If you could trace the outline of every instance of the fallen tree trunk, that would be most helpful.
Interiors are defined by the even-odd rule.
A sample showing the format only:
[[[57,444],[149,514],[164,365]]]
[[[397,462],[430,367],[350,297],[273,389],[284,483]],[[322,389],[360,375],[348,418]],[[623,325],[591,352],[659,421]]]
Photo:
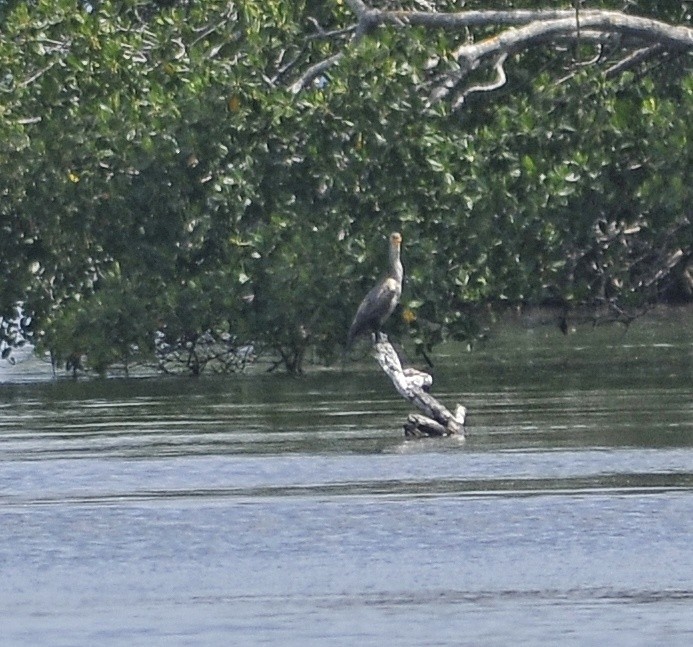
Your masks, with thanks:
[[[466,408],[458,403],[454,414],[425,390],[432,385],[432,377],[427,373],[409,368],[403,368],[396,352],[384,336],[374,345],[375,357],[381,367],[391,380],[399,393],[422,411],[424,415],[418,414],[410,414],[404,426],[404,433],[407,438],[416,438],[453,435],[464,436],[464,426],[466,414]]]

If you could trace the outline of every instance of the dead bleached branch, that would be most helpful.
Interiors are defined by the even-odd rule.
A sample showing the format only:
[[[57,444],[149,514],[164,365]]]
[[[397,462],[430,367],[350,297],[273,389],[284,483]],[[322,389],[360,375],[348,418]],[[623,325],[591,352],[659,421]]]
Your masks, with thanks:
[[[429,103],[453,97],[454,105],[459,107],[471,93],[488,92],[502,87],[506,82],[505,62],[508,57],[540,45],[565,43],[566,41],[602,44],[610,40],[618,40],[620,61],[611,63],[605,73],[612,77],[654,56],[668,52],[687,53],[693,51],[693,28],[607,10],[544,9],[474,10],[450,12],[374,9],[361,0],[344,0],[354,15],[356,23],[345,31],[351,32],[351,44],[385,26],[400,29],[415,27],[447,30],[465,35],[465,40],[450,54],[458,69],[441,77],[431,92]],[[293,92],[298,93],[343,58],[345,51],[344,46],[340,51],[309,67],[290,87]],[[495,70],[495,80],[462,88],[472,71],[486,68]],[[498,28],[498,33],[479,41],[469,40],[469,28]],[[601,63],[601,56],[596,56],[589,64]]]
[[[499,58],[494,67],[496,74],[496,79],[487,84],[474,85],[464,90],[452,104],[453,110],[462,106],[467,97],[473,93],[493,91],[502,87],[507,81],[507,77],[503,66],[509,54],[503,53]]]
[[[456,435],[464,438],[464,427],[466,415],[466,408],[462,405],[457,405],[454,413],[451,412],[426,390],[432,385],[432,378],[429,374],[410,368],[403,368],[400,359],[392,345],[384,336],[374,345],[374,352],[376,360],[391,380],[399,394],[418,408],[423,414],[410,414],[404,426],[405,436],[419,438],[423,437]]]
[[[290,87],[291,92],[296,93],[300,92],[328,69],[339,61],[344,56],[344,52],[340,52],[332,56],[311,66],[302,74],[300,78],[295,81]]]

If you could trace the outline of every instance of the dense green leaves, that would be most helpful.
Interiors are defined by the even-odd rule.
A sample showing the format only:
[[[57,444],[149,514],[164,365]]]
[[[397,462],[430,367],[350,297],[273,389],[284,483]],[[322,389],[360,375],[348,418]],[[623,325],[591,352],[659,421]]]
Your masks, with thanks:
[[[560,303],[566,307],[609,304],[616,309],[641,306],[665,295],[686,295],[685,273],[692,249],[690,153],[693,83],[682,59],[665,59],[609,81],[546,50],[515,58],[508,70],[512,82],[501,92],[471,100],[457,113],[444,104],[427,105],[436,56],[443,61],[456,40],[452,33],[383,29],[347,50],[347,56],[303,93],[293,95],[285,88],[302,67],[334,52],[325,33],[347,27],[351,18],[343,5],[308,2],[94,2],[77,8],[66,0],[40,0],[32,3],[4,3],[0,51],[0,308],[2,349],[27,337],[59,363],[98,370],[146,360],[160,362],[167,348],[195,374],[205,368],[200,345],[234,351],[248,343],[299,373],[308,354],[326,361],[339,356],[353,309],[385,263],[385,235],[395,228],[403,232],[406,281],[402,307],[391,326],[424,351],[448,336],[472,340],[479,332],[478,314],[486,304]],[[685,20],[681,3],[637,3],[639,12],[674,21]],[[572,71],[560,84],[545,71],[558,60]],[[17,320],[18,303],[26,317]]]

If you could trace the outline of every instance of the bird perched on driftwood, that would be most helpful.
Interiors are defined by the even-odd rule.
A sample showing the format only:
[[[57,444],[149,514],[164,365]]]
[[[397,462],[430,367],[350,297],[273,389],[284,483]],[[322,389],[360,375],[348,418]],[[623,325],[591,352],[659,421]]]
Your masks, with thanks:
[[[403,268],[400,258],[400,252],[402,237],[400,233],[395,232],[389,236],[389,268],[385,275],[368,293],[359,306],[348,333],[347,348],[350,348],[354,340],[361,334],[370,333],[374,334],[376,343],[379,339],[382,326],[395,309],[401,295],[403,278]]]

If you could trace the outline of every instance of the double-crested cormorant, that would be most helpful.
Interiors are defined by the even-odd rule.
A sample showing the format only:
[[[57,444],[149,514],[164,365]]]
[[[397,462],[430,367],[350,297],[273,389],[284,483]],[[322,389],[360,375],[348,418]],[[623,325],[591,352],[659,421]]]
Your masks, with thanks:
[[[394,310],[398,302],[402,291],[403,267],[400,258],[400,249],[402,241],[401,233],[394,232],[389,236],[389,268],[386,274],[368,293],[359,306],[348,333],[347,347],[350,348],[355,338],[364,333],[372,332],[378,341],[381,327]]]

